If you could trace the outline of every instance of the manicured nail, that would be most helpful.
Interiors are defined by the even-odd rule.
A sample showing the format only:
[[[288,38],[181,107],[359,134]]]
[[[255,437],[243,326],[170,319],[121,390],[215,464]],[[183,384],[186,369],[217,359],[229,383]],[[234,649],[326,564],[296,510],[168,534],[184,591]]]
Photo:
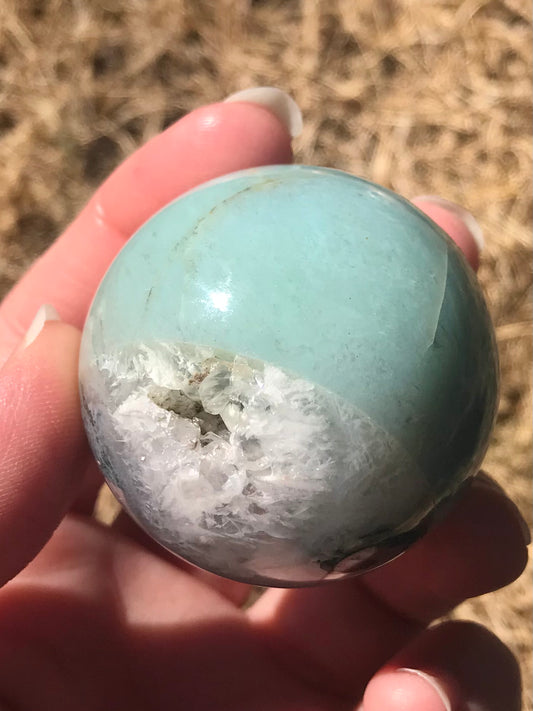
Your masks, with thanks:
[[[51,321],[61,321],[59,314],[53,306],[49,304],[44,304],[38,310],[23,340],[22,347],[25,348],[35,341],[42,330],[46,322]]]
[[[429,203],[441,207],[459,218],[464,224],[470,233],[477,246],[480,253],[482,252],[485,246],[485,242],[482,229],[472,214],[461,206],[438,196],[430,195],[422,195],[413,199],[413,202],[420,203]]]
[[[302,114],[297,102],[285,92],[279,89],[272,87],[255,87],[236,92],[225,99],[225,102],[240,102],[253,103],[265,106],[268,109],[285,125],[291,137],[295,138],[302,132],[303,124]]]
[[[437,679],[430,675],[417,669],[406,668],[402,668],[397,670],[400,672],[405,672],[417,675],[431,686],[435,691],[442,702],[444,711],[452,711],[451,703],[446,693]]]

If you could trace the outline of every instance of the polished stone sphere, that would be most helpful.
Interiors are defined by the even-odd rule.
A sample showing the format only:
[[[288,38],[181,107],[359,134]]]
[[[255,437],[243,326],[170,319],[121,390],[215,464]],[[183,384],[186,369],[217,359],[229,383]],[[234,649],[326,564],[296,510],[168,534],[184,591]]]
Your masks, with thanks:
[[[338,171],[304,166],[276,166],[248,170],[209,182],[168,205],[145,224],[126,245],[104,277],[90,310],[83,335],[80,370],[83,416],[94,454],[114,494],[142,528],[169,550],[198,566],[230,578],[265,585],[306,585],[364,571],[395,557],[422,534],[479,466],[493,422],[497,398],[497,356],[492,325],[476,278],[463,256],[444,232],[410,203],[383,188]]]

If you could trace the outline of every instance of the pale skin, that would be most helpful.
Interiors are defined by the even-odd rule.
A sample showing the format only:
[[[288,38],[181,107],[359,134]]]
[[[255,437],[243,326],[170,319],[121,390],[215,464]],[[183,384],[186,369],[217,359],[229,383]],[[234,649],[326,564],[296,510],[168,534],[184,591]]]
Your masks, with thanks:
[[[505,586],[521,573],[528,558],[523,523],[515,506],[488,477],[479,476],[440,523],[398,560],[366,576],[311,589],[269,591],[245,612],[241,607],[249,588],[197,570],[163,552],[124,515],[109,529],[90,517],[101,479],[88,449],[80,417],[77,384],[77,354],[84,317],[101,276],[124,242],[151,214],[184,191],[208,179],[249,166],[291,162],[290,139],[284,126],[265,108],[253,103],[214,104],[191,113],[137,152],[112,175],[68,229],[12,290],[0,307],[0,541],[0,703],[0,711],[157,711],[171,709],[207,711],[347,711],[364,707],[364,711],[469,711],[514,711],[520,709],[520,683],[516,661],[500,641],[480,626],[450,622],[430,630],[426,627],[465,599]],[[422,207],[454,238],[475,268],[478,261],[477,248],[467,228],[451,212],[426,204]],[[42,303],[54,304],[63,321],[47,323],[31,345],[22,347],[24,334]]]

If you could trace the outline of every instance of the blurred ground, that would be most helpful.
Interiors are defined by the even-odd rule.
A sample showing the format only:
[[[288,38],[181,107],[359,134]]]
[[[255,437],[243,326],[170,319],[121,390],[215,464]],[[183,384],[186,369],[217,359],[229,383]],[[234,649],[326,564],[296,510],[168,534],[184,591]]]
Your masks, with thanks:
[[[106,174],[134,148],[190,109],[244,87],[267,84],[285,88],[299,101],[304,113],[305,131],[297,143],[297,160],[346,169],[386,185],[407,196],[434,193],[464,204],[476,215],[485,231],[487,244],[480,275],[490,299],[500,345],[503,381],[500,414],[485,467],[510,491],[531,524],[531,152],[531,5],[524,0],[378,0],[356,3],[351,0],[136,0],[125,4],[111,0],[1,0],[0,11],[0,295],[4,293],[71,218]],[[487,624],[505,640],[521,660],[526,687],[524,708],[531,709],[531,572],[509,589],[465,604],[458,613]]]

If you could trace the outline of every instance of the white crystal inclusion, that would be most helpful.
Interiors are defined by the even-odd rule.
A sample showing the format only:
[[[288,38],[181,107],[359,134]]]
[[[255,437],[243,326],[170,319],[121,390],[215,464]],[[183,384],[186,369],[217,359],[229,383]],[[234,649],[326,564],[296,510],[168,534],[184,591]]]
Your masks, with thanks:
[[[426,480],[400,445],[347,401],[274,365],[201,347],[176,343],[134,344],[98,356],[82,367],[81,378],[87,428],[97,457],[116,494],[142,526],[167,547],[195,563],[223,575],[243,579],[249,577],[302,582],[321,579],[344,559],[412,525],[411,512],[420,510],[420,502],[429,499]]]

